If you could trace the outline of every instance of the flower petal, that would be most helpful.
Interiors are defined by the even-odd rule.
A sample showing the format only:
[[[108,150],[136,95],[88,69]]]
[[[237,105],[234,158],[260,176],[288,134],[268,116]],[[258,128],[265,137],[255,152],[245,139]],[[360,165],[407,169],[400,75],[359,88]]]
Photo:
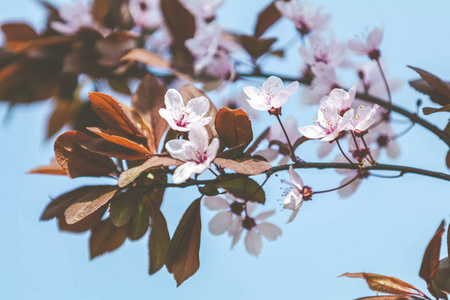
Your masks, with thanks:
[[[254,219],[258,221],[261,221],[266,219],[271,216],[275,214],[275,210],[269,210],[271,211],[264,212],[257,215]]]
[[[299,130],[301,134],[308,138],[313,139],[317,139],[325,137],[327,135],[323,128],[317,125],[306,125],[308,126],[299,127]]]
[[[210,210],[224,210],[228,209],[230,204],[225,198],[217,196],[208,196],[204,198],[204,205]]]
[[[261,89],[263,93],[271,94],[275,96],[281,91],[284,90],[284,85],[282,81],[279,77],[275,76],[271,76],[262,84]]]
[[[219,140],[218,138],[214,138],[211,142],[206,152],[206,155],[209,161],[210,161],[214,160],[217,154],[220,144]]]
[[[236,245],[240,238],[243,230],[242,231],[242,227],[240,230],[235,233],[237,234],[234,234],[232,241],[231,249],[233,249],[235,245]]]
[[[303,182],[299,175],[298,174],[291,165],[290,167],[289,165],[289,171],[290,177],[292,181],[297,187],[300,190],[304,189],[303,188]]]
[[[375,27],[369,34],[367,38],[367,44],[371,49],[372,50],[376,49],[380,46],[383,36],[383,29],[378,27]]]
[[[202,154],[206,151],[207,151],[208,145],[208,134],[206,129],[202,126],[194,123],[189,132],[188,136],[190,141],[192,145],[196,150]]]
[[[261,235],[252,230],[248,231],[246,236],[245,239],[245,246],[248,253],[257,257],[260,253],[262,249],[262,242]]]
[[[286,102],[289,98],[291,96],[288,91],[284,90],[282,91],[281,91],[274,97],[272,99],[270,103],[271,106],[275,108],[278,108],[285,104]]]
[[[356,179],[356,180],[347,186],[338,190],[338,194],[339,194],[341,198],[346,198],[354,194],[354,193],[359,186],[361,182],[361,179]],[[345,178],[341,181],[340,185],[343,185],[348,182],[354,178],[354,176],[350,176]]]
[[[293,221],[297,215],[299,211],[300,208],[299,208],[295,210],[294,210],[286,223],[288,224],[289,223]]]
[[[197,164],[193,162],[188,162],[176,168],[172,178],[173,183],[177,184],[185,181],[189,178],[195,173],[197,166]]]
[[[171,112],[175,114],[177,114],[182,111],[184,111],[185,105],[184,107],[183,99],[181,95],[177,90],[173,89],[170,89],[166,92],[165,97],[165,104],[167,109]]]
[[[191,149],[190,144],[191,144],[189,141],[185,140],[178,140],[174,139],[176,140],[171,140],[167,142],[165,146],[171,157],[184,161],[188,161],[192,158],[192,154],[189,150]]]
[[[271,223],[265,222],[261,223],[256,225],[256,226],[260,234],[267,238],[268,240],[273,241],[277,239],[277,237],[281,236],[282,232],[280,228],[277,226]]]
[[[295,81],[293,82],[287,86],[285,90],[291,95],[292,95],[296,92],[299,87],[299,82],[297,81]]]
[[[220,235],[230,229],[233,220],[232,217],[232,213],[230,212],[219,212],[210,220],[209,225],[209,231],[214,235]]]
[[[194,98],[189,101],[186,106],[186,118],[189,120],[201,119],[204,115],[208,112],[210,104],[208,99],[206,97],[202,96],[200,97]],[[196,120],[197,122],[200,120]]]

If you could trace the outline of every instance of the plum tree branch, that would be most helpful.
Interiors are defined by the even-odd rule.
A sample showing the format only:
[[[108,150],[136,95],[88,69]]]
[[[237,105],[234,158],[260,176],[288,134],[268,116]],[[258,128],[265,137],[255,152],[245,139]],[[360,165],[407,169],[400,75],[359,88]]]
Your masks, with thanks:
[[[372,103],[377,104],[391,111],[393,111],[402,115],[409,119],[414,123],[419,124],[434,134],[450,147],[450,136],[445,133],[436,126],[427,121],[416,114],[396,105],[390,103],[384,100],[367,94],[361,93],[357,93],[356,96],[359,99]],[[306,85],[310,85],[310,80],[302,78],[297,78],[285,76],[275,75],[271,73],[270,75],[262,73],[258,73],[254,74],[239,74],[240,77],[261,77],[266,78],[273,75],[278,77],[284,81],[299,81],[299,83]]]

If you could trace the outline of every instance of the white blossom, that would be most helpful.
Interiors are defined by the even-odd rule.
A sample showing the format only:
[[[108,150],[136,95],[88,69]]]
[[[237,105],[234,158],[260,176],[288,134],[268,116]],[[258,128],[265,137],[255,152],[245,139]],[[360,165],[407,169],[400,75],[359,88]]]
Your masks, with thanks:
[[[149,29],[153,29],[157,27],[161,24],[162,20],[162,14],[160,8],[160,0],[129,0],[129,10],[132,17],[135,23],[138,27]]]
[[[344,61],[345,57],[345,45],[341,42],[334,40],[332,40],[327,44],[324,37],[321,33],[313,33],[309,39],[310,43],[309,47],[305,47],[303,46],[299,48],[299,52],[302,57],[306,63],[312,66],[313,73],[317,73],[314,68],[317,63],[322,63],[330,69],[333,67],[339,66]]]
[[[287,223],[292,222],[297,215],[302,205],[303,201],[304,193],[305,191],[312,192],[307,186],[306,190],[302,180],[299,175],[295,171],[291,165],[289,168],[289,172],[293,187],[291,191],[285,196],[284,201],[284,208],[293,211]],[[309,197],[313,194],[310,194],[306,197]]]
[[[349,39],[348,44],[348,48],[356,54],[361,55],[368,55],[372,59],[377,60],[380,56],[380,52],[379,47],[382,41],[383,35],[383,28],[375,27],[368,35],[364,41],[355,38]]]

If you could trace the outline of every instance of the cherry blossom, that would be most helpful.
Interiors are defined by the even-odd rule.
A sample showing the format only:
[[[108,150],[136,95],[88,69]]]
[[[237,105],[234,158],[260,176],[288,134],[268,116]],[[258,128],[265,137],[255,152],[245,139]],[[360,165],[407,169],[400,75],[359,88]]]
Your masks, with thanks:
[[[299,52],[305,62],[313,67],[312,70],[315,74],[317,73],[314,69],[315,64],[324,64],[326,67],[331,68],[340,65],[344,61],[345,57],[345,46],[342,42],[331,40],[327,46],[324,36],[320,33],[313,33],[309,39],[310,43],[309,48],[303,46],[299,48]]]
[[[274,214],[275,210],[261,213],[253,218],[249,216],[253,210],[255,206],[253,205],[247,208],[247,215],[244,217],[239,216],[233,221],[228,233],[233,236],[232,247],[233,248],[239,240],[244,228],[247,232],[245,239],[245,246],[248,253],[255,256],[259,255],[262,249],[262,240],[261,235],[271,241],[276,240],[282,233],[280,228],[272,223],[266,222],[257,223],[257,221],[263,221]]]
[[[255,109],[258,110],[267,111],[272,114],[277,114],[281,115],[281,107],[288,99],[299,87],[299,82],[295,81],[290,84],[285,88],[283,83],[281,79],[275,76],[270,76],[262,85],[260,90],[252,86],[245,86],[243,90],[250,99],[247,99],[248,103]]]
[[[228,193],[224,197],[216,196],[211,196],[205,197],[204,201],[204,205],[210,210],[219,211],[209,222],[209,230],[212,234],[217,235],[223,234],[228,231],[236,218],[240,218],[242,220],[241,216],[245,208],[245,204],[243,200],[239,199]]]
[[[346,186],[338,190],[338,193],[341,198],[347,198],[354,194],[360,185],[362,181],[370,176],[370,172],[366,170],[361,171],[357,170],[347,169],[335,169],[338,174],[346,175],[346,177],[340,182],[340,186],[344,185],[352,180],[357,176],[355,180]],[[340,163],[347,163],[347,161],[343,155],[338,155],[334,161]],[[365,162],[367,165],[368,163],[366,160]]]
[[[310,86],[305,87],[302,89],[301,102],[304,104],[313,105],[318,104],[335,88],[339,87],[338,80],[335,73],[334,69],[324,68],[324,64],[316,64],[314,70],[316,75],[313,80]],[[323,68],[323,72],[322,72],[321,68]]]
[[[212,119],[211,117],[205,117],[205,116],[209,109],[209,100],[203,96],[189,100],[185,106],[181,95],[176,89],[169,89],[165,95],[165,102],[166,108],[161,108],[159,111],[160,116],[165,119],[173,130],[180,132],[186,132],[190,130],[194,124],[198,124],[204,126],[209,123]]]
[[[206,19],[214,17],[215,15],[216,10],[221,6],[224,1],[225,0],[180,0],[180,1],[190,13],[197,17],[197,18]]]
[[[319,6],[317,9],[313,7],[313,4],[309,2],[305,2],[301,0],[292,0],[287,2],[283,1],[276,1],[275,5],[282,15],[292,20],[295,24],[298,30],[303,37],[314,31],[318,31],[327,29],[328,25],[327,23],[331,17],[329,14],[325,14],[321,12],[323,6]]]
[[[323,141],[333,141],[338,138],[340,133],[348,128],[353,116],[353,109],[350,108],[356,91],[356,84],[349,91],[348,93],[342,89],[333,89],[325,101],[323,101],[319,108],[318,115],[318,120],[314,122],[319,125],[310,125],[299,128],[300,133],[311,139],[320,139]]]
[[[82,27],[86,27],[95,29],[101,32],[105,31],[93,18],[91,11],[91,7],[82,0],[77,0],[72,2],[66,3],[62,3],[59,9],[59,15],[64,22],[56,21],[51,22],[50,24],[53,29],[63,34],[69,35],[74,34],[79,31]]]
[[[378,60],[381,54],[379,47],[382,41],[383,35],[383,28],[376,27],[367,35],[365,42],[358,39],[353,38],[348,41],[348,48],[358,55],[367,55],[374,60]]]
[[[171,140],[166,143],[166,148],[172,157],[186,162],[186,163],[176,168],[172,178],[174,183],[180,183],[185,181],[194,174],[200,174],[210,167],[210,163],[215,159],[219,146],[219,142],[218,138],[214,138],[208,146],[208,139],[209,141],[207,130],[201,125],[196,124],[191,127],[188,136],[190,141],[178,139],[176,140]]]
[[[297,215],[301,207],[304,200],[310,200],[313,193],[311,189],[307,186],[304,186],[303,182],[299,175],[295,171],[291,165],[289,168],[289,172],[292,183],[287,183],[293,186],[290,192],[285,196],[284,201],[284,208],[293,211],[287,223],[292,222]]]
[[[162,20],[162,14],[160,8],[159,0],[130,0],[129,5],[129,10],[132,17],[135,23],[138,27],[149,29],[153,29],[157,27],[161,24]]]
[[[275,123],[270,128],[267,140],[271,143],[275,141],[281,142],[285,147],[280,147],[280,149],[274,149],[269,146],[267,149],[256,152],[255,155],[261,155],[269,161],[273,161],[277,158],[280,153],[284,157],[280,160],[279,165],[283,165],[287,163],[290,159],[290,151],[288,147],[288,143],[280,125]],[[297,121],[294,117],[290,116],[285,119],[283,123],[287,134],[290,140],[294,143],[300,136],[298,129]]]
[[[375,116],[376,113],[379,107],[379,105],[375,104],[372,108],[365,106],[360,105],[357,109],[354,110],[354,115],[351,122],[352,128],[356,133],[357,135],[364,134],[365,134],[369,127],[376,121]]]
[[[376,146],[372,152],[376,156],[380,155],[382,150],[385,150],[388,157],[393,159],[397,158],[400,154],[400,148],[398,144],[396,139],[394,138],[395,134],[389,122],[383,122],[377,126],[374,130],[371,130],[372,135],[371,136],[371,140],[373,140]]]

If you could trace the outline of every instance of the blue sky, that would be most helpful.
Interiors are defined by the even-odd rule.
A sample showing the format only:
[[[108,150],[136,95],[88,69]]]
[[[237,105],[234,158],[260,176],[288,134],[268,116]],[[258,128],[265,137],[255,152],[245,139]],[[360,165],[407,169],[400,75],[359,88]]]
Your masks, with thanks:
[[[272,177],[266,186],[267,209],[275,208],[278,213],[270,220],[281,227],[283,234],[275,243],[265,240],[261,255],[257,258],[247,255],[242,241],[230,252],[231,240],[225,235],[217,237],[208,233],[207,224],[214,214],[202,208],[202,236],[199,272],[177,289],[171,274],[163,269],[152,277],[148,277],[148,235],[137,242],[127,242],[118,250],[89,262],[87,234],[59,233],[55,222],[39,222],[39,217],[49,198],[95,180],[87,179],[69,180],[61,177],[25,175],[26,170],[48,162],[53,152],[53,141],[45,141],[46,119],[51,108],[51,102],[16,107],[0,127],[2,142],[0,153],[4,160],[0,177],[3,192],[0,225],[1,249],[0,298],[5,299],[191,299],[351,299],[373,294],[361,280],[337,278],[341,273],[363,271],[395,276],[425,290],[427,285],[417,276],[425,247],[441,220],[449,218],[448,182],[412,175],[393,180],[374,178],[365,181],[353,197],[343,200],[335,192],[318,196],[311,202],[305,203],[295,221],[285,226],[290,212],[281,210],[281,180],[287,176]],[[324,5],[326,11],[331,13],[336,38],[346,40],[373,26],[385,26],[385,36],[380,50],[390,66],[390,73],[405,80],[403,88],[394,95],[394,102],[413,111],[419,94],[408,87],[407,81],[417,77],[406,65],[417,66],[450,79],[448,55],[449,44],[448,35],[450,2],[433,0],[427,1],[330,1],[315,1]],[[382,157],[381,162],[409,165],[444,172],[445,145],[418,126],[400,140],[403,155],[395,161]],[[219,12],[219,20],[227,29],[251,33],[256,19],[255,14],[269,1],[247,0],[227,0]],[[45,14],[33,0],[0,1],[0,22],[26,20],[39,27]],[[162,208],[167,217],[169,229],[172,233],[184,210],[197,195],[193,189],[168,192]],[[342,179],[333,171],[304,170],[300,173],[306,184],[325,189],[338,183]],[[268,67],[278,73],[295,74],[301,61],[294,48],[286,60],[273,59]],[[316,113],[316,108],[302,107],[293,96],[284,112],[292,112],[304,126]],[[294,34],[292,26],[287,20],[282,20],[267,33],[267,37],[279,36],[283,42],[289,40]],[[318,143],[312,143],[302,148],[301,157],[307,160],[318,161],[315,153]],[[426,118],[443,128],[448,116],[436,114]],[[274,119],[262,118],[255,124],[255,133],[270,124]],[[0,107],[0,119],[5,119],[7,106],[2,103]],[[234,87],[221,93],[237,93]]]

